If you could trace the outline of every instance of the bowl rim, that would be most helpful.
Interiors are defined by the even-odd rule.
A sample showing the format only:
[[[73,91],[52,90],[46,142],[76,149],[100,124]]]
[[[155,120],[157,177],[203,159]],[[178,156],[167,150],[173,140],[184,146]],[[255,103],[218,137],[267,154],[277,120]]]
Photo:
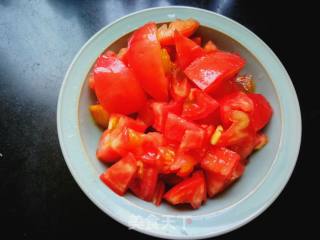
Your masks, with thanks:
[[[57,108],[57,126],[59,141],[65,161],[73,177],[79,186],[92,202],[112,218],[126,226],[130,227],[127,220],[106,208],[100,200],[98,200],[94,194],[82,180],[79,176],[71,157],[72,153],[75,149],[71,149],[70,144],[66,143],[66,138],[63,132],[67,129],[63,126],[66,122],[62,120],[63,112],[63,101],[65,94],[67,82],[74,67],[78,59],[84,50],[98,37],[107,29],[117,23],[135,16],[148,13],[155,11],[168,11],[168,15],[172,9],[174,11],[186,10],[198,12],[198,14],[209,14],[221,19],[236,29],[251,37],[257,43],[268,53],[270,58],[278,67],[279,74],[281,73],[285,83],[284,86],[289,89],[286,96],[292,101],[290,105],[291,111],[283,113],[283,99],[279,99],[280,108],[282,113],[286,119],[291,120],[285,113],[293,117],[294,124],[290,124],[295,127],[294,132],[295,137],[291,138],[291,142],[293,147],[290,152],[291,156],[290,164],[287,168],[286,174],[275,190],[264,203],[257,207],[251,214],[234,224],[222,229],[203,234],[186,235],[184,234],[173,235],[172,233],[157,232],[151,231],[141,228],[134,230],[150,235],[163,238],[182,239],[204,238],[216,236],[229,232],[240,227],[249,222],[259,215],[267,208],[271,205],[280,194],[286,185],[293,171],[298,157],[301,141],[301,136],[302,132],[300,108],[297,96],[293,85],[287,72],[277,57],[269,47],[257,36],[245,27],[235,21],[217,13],[211,11],[193,7],[177,6],[166,6],[164,7],[157,7],[145,9],[131,13],[116,20],[105,26],[90,38],[80,49],[72,61],[67,71],[60,90]],[[287,131],[281,136],[279,149],[275,158],[279,158],[280,152],[283,154],[284,150],[280,150],[284,147],[283,138],[290,139]],[[74,134],[68,140],[75,140],[80,133],[78,127],[74,125],[70,132]],[[224,29],[223,25],[220,29],[215,28],[214,29],[223,33],[242,44],[242,42]],[[282,127],[288,131],[288,127],[284,123],[282,119]],[[270,171],[275,169],[274,162],[266,177],[268,177]],[[251,48],[243,45],[245,47],[252,53]],[[277,84],[273,82],[273,78],[270,76],[273,84]],[[275,88],[277,95],[279,89]],[[266,66],[259,61],[264,68]],[[211,25],[206,27],[213,28]],[[80,90],[83,84],[81,83]],[[267,73],[269,73],[266,68]]]

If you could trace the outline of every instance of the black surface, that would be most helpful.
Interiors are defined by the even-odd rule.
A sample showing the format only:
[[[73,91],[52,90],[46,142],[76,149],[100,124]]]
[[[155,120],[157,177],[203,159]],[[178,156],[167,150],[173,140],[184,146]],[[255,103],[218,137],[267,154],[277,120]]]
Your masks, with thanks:
[[[30,239],[38,236],[56,238],[67,235],[74,236],[82,236],[90,234],[94,237],[100,236],[104,238],[113,235],[121,237],[129,235],[133,238],[144,239],[149,237],[130,230],[111,219],[97,208],[83,193],[72,178],[63,159],[59,146],[56,128],[56,109],[58,94],[66,69],[81,46],[96,32],[108,23],[128,13],[145,8],[172,4],[195,6],[212,10],[236,20],[250,29],[263,39],[274,51],[283,63],[291,76],[300,100],[303,119],[303,140],[299,160],[292,177],[284,191],[271,207],[255,220],[240,229],[219,238],[220,239],[260,238],[261,234],[266,238],[295,236],[302,235],[306,237],[312,233],[312,222],[308,217],[316,213],[313,202],[316,198],[313,193],[316,187],[311,184],[319,181],[315,173],[310,172],[319,157],[314,155],[318,140],[306,140],[319,136],[318,123],[320,119],[320,102],[317,98],[317,88],[312,86],[320,78],[316,75],[317,66],[311,68],[310,51],[316,48],[311,41],[315,36],[308,33],[311,21],[299,17],[301,13],[310,12],[313,7],[302,3],[296,4],[290,2],[289,6],[279,6],[279,2],[271,1],[251,3],[247,1],[176,1],[168,0],[146,1],[125,1],[25,0],[0,0],[0,154],[0,237],[8,233],[13,236]]]

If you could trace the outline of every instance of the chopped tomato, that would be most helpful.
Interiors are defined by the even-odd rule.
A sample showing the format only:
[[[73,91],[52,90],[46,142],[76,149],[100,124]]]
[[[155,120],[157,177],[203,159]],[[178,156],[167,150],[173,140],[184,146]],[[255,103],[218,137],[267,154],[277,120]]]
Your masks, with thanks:
[[[226,186],[226,182],[224,177],[220,175],[213,172],[205,171],[206,181],[207,193],[209,197],[213,197],[224,190]]]
[[[182,20],[178,19],[177,20],[170,23],[169,26],[166,24],[161,25],[158,30],[157,33],[157,37],[161,45],[170,45],[174,44],[174,32],[177,31],[181,34],[186,37],[188,37],[194,33],[197,30],[199,26],[199,22],[193,19]]]
[[[103,133],[99,141],[98,147],[96,153],[98,159],[104,162],[112,162],[117,161],[120,157],[120,155],[125,156],[128,152],[121,149],[120,146],[134,146],[134,143],[130,143],[131,145],[128,144],[129,138],[130,140],[128,133],[144,132],[146,126],[142,121],[132,119],[126,116],[118,114],[112,114],[110,117],[108,129]],[[139,141],[135,138],[133,138],[135,142]],[[137,136],[138,134],[134,135]],[[130,129],[130,131],[127,130]]]
[[[110,129],[120,128],[121,129],[125,127],[129,128],[142,133],[143,132],[146,130],[147,126],[144,122],[138,119],[133,119],[124,115],[118,114],[113,114],[110,116],[109,125],[110,123],[110,128],[108,127]]]
[[[205,53],[203,49],[193,41],[189,38],[185,37],[178,32],[174,32],[175,47],[176,45],[177,59],[178,63],[182,70],[189,66],[190,63],[194,60],[202,56],[204,56]]]
[[[254,107],[253,102],[248,96],[247,94],[238,91],[231,94],[226,95],[224,98],[220,100],[220,110],[221,120],[223,124],[224,128],[227,128],[232,122],[230,118],[230,114],[232,113],[232,110],[238,110],[242,111],[246,113],[250,113],[252,112]]]
[[[179,102],[164,103],[160,102],[156,102],[151,104],[152,110],[153,108],[154,120],[153,127],[157,130],[161,132],[163,131],[167,118],[168,114],[170,113],[181,114],[182,108],[182,104]]]
[[[238,162],[233,170],[232,175],[231,173],[231,177],[229,181],[230,183],[236,180],[242,176],[244,172],[245,168],[244,165],[239,162]]]
[[[272,109],[269,103],[266,98],[263,95],[259,94],[252,93],[248,94],[248,96],[252,101],[254,105],[254,109],[251,116],[252,121],[252,125],[255,130],[258,131],[265,127],[268,122],[270,121],[272,114]]]
[[[120,157],[120,156],[111,146],[112,141],[114,137],[114,136],[111,129],[110,131],[109,129],[105,131],[104,132],[100,138],[96,153],[97,158],[103,162],[113,162],[117,161]]]
[[[179,149],[182,151],[187,151],[195,149],[199,149],[203,147],[206,139],[206,131],[200,128],[201,129],[195,130],[190,130],[188,129],[185,131],[181,141]]]
[[[174,163],[176,154],[176,150],[174,147],[170,146],[160,146],[158,149],[158,155],[159,153],[157,160],[158,160],[157,162],[158,168],[160,173],[167,174],[172,173],[171,166]]]
[[[172,113],[169,113],[165,124],[164,132],[164,136],[169,140],[177,142],[180,142],[182,139],[186,130],[190,130],[201,131],[201,128],[197,125],[182,118]]]
[[[95,104],[97,105],[91,105],[89,109],[90,109],[91,114],[95,122],[101,127],[106,128],[108,127],[109,115],[100,104]]]
[[[217,101],[205,93],[200,90],[196,88],[192,88],[189,93],[188,97],[185,99],[181,116],[186,119],[189,120],[198,120],[206,117],[212,113],[217,109],[219,105]]]
[[[246,136],[245,134],[242,139],[239,142],[229,146],[228,148],[238,153],[241,157],[241,161],[244,163],[249,155],[250,155],[255,148],[256,140],[256,136],[252,128],[250,128],[245,132]]]
[[[218,51],[218,49],[216,45],[210,40],[205,44],[204,48],[203,48],[206,53],[212,53],[216,51]]]
[[[219,100],[223,99],[226,96],[233,93],[238,92],[242,90],[242,87],[238,84],[236,83],[234,78],[230,78],[232,79],[226,80],[223,82],[212,91],[210,91],[210,96],[211,96],[216,99]]]
[[[144,106],[146,100],[145,95],[139,83],[129,68],[126,67],[123,62],[115,57],[107,57],[103,55],[98,58],[96,65],[94,69],[95,91],[100,104],[110,113],[117,113],[128,114],[132,113],[137,112]]]
[[[191,176],[193,177],[188,178],[176,185],[172,188],[166,193],[165,192],[164,199],[165,199],[170,203],[174,205],[179,204],[185,203],[189,203],[194,208],[198,208],[200,207],[202,203],[206,201],[206,185],[204,175],[202,171],[197,171]]]
[[[224,190],[228,184],[229,184],[241,175],[243,171],[240,167],[244,167],[240,163],[240,155],[226,148],[220,148],[214,147],[216,148],[211,148],[201,162],[201,167],[205,170],[208,196],[212,197]]]
[[[207,171],[218,174],[225,177],[225,179],[230,178],[231,175],[233,170],[237,164],[240,160],[240,155],[226,148],[220,147],[213,147],[208,151],[206,155],[201,162],[201,167]]]
[[[162,180],[158,180],[158,181],[153,197],[152,202],[157,206],[159,206],[161,203],[163,195],[165,191],[165,185]]]
[[[216,51],[216,52],[200,57],[193,61],[185,70],[185,74],[202,90],[206,92],[210,92],[215,90],[220,84],[236,75],[243,67],[245,64],[245,60],[238,55],[226,52]]]
[[[137,156],[141,156],[150,150],[152,155],[156,149],[163,144],[163,138],[161,134],[153,132],[146,134],[141,133],[129,128],[123,128],[117,136],[113,138],[111,145],[112,149],[122,156],[126,155],[128,152],[132,152]]]
[[[156,36],[157,27],[155,23],[149,23],[136,30],[133,34],[129,42],[128,54],[127,55],[128,63],[132,69],[135,75],[140,82],[144,90],[151,96],[156,100],[161,101],[166,101],[168,98],[168,79],[166,78],[164,69],[162,64],[161,57],[161,48]],[[122,86],[126,89],[131,92],[132,90],[129,84],[123,84]],[[128,105],[132,100],[127,100]]]
[[[250,126],[250,121],[249,116],[247,113],[237,110],[232,110],[230,113],[230,117],[229,119],[232,123],[229,128],[226,129],[222,134],[218,142],[219,145],[224,146],[230,146],[239,143],[250,135],[254,134],[251,127]]]
[[[218,107],[218,109],[210,114],[208,116],[201,119],[194,121],[198,124],[214,125],[215,126],[221,124],[221,120],[219,108],[221,107]]]
[[[138,169],[136,178],[133,180],[129,187],[132,192],[137,196],[142,199],[146,201],[152,201],[156,189],[158,177],[158,171],[156,167],[155,166],[140,162]]]
[[[176,156],[174,161],[170,168],[171,171],[176,173],[178,175],[176,176],[184,177],[188,176],[192,172],[194,168],[197,163],[197,160],[191,155],[181,152],[179,152]]]
[[[107,169],[105,173],[101,174],[100,179],[112,190],[116,193],[120,195],[124,195],[136,173],[137,169],[137,163],[135,158],[132,154],[128,154],[128,155],[117,162]]]
[[[152,101],[148,100],[150,101],[147,101],[144,107],[138,112],[138,115],[137,119],[138,119],[145,123],[147,127],[148,127],[154,124],[154,113],[152,107]]]
[[[173,72],[171,82],[171,95],[174,100],[178,101],[182,100],[188,96],[191,87],[188,79],[183,72],[179,69],[175,69]]]

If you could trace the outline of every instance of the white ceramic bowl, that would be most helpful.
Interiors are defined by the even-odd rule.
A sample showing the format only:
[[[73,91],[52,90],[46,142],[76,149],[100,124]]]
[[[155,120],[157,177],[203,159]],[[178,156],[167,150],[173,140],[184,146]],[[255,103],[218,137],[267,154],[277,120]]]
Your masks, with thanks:
[[[67,72],[60,92],[57,115],[59,140],[67,164],[73,176],[86,195],[103,211],[111,217],[123,224],[138,231],[158,237],[180,239],[190,239],[211,237],[233,230],[245,224],[257,216],[269,206],[281,192],[288,180],[293,170],[298,155],[301,136],[301,121],[299,105],[294,88],[288,75],[280,61],[267,45],[255,35],[243,26],[227,18],[209,11],[186,7],[163,7],[143,10],[124,17],[105,27],[97,33],[83,46],[74,59]],[[177,18],[185,19],[191,17],[197,19],[201,24],[200,33],[207,39],[212,39],[220,48],[239,53],[248,61],[243,72],[252,73],[257,82],[257,92],[263,93],[270,102],[274,110],[274,114],[271,122],[265,130],[269,137],[270,141],[267,146],[252,156],[243,177],[227,191],[214,199],[210,199],[199,210],[181,209],[164,204],[159,207],[141,200],[128,193],[125,197],[120,197],[107,188],[99,179],[99,175],[105,170],[105,166],[96,159],[95,152],[101,130],[94,124],[88,111],[89,105],[93,103],[94,98],[88,87],[86,77],[96,58],[107,48],[116,50],[125,45],[128,34],[145,23],[153,20],[158,23],[171,21]]]

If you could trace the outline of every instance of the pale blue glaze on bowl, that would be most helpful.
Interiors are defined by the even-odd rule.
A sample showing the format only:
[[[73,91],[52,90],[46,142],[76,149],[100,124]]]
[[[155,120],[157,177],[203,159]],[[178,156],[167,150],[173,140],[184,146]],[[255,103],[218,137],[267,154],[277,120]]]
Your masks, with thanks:
[[[243,26],[227,18],[206,10],[186,7],[164,7],[143,10],[124,17],[103,28],[88,41],[76,55],[67,72],[60,92],[57,115],[59,140],[67,164],[73,176],[83,191],[100,209],[119,222],[138,231],[158,237],[180,239],[188,239],[212,237],[228,232],[245,224],[257,216],[269,206],[281,192],[288,180],[294,168],[299,151],[301,135],[301,119],[299,105],[295,91],[289,76],[279,60],[267,45],[255,35]],[[271,122],[265,130],[269,137],[269,144],[251,157],[244,176],[225,193],[214,199],[210,199],[199,210],[181,209],[164,204],[159,207],[141,200],[128,193],[125,197],[120,197],[107,188],[99,179],[99,175],[105,170],[105,166],[96,159],[95,152],[98,140],[102,131],[95,125],[88,111],[89,105],[93,103],[94,99],[88,88],[86,77],[97,56],[108,47],[116,50],[123,46],[127,34],[149,21],[162,22],[167,22],[177,18],[185,19],[191,17],[197,19],[202,25],[200,32],[205,38],[212,39],[222,49],[238,52],[248,61],[243,73],[252,73],[257,83],[257,91],[265,95],[275,111]]]

